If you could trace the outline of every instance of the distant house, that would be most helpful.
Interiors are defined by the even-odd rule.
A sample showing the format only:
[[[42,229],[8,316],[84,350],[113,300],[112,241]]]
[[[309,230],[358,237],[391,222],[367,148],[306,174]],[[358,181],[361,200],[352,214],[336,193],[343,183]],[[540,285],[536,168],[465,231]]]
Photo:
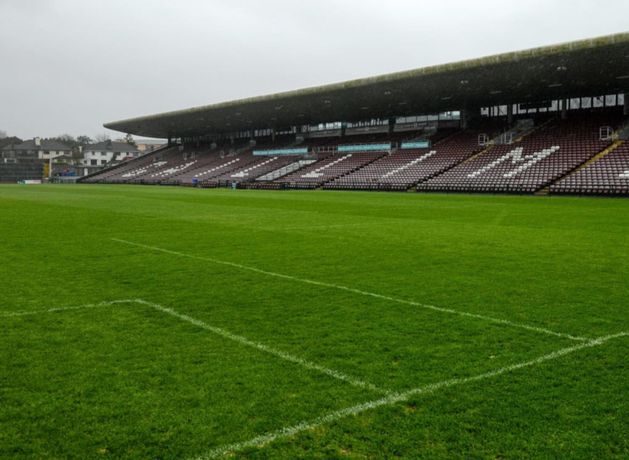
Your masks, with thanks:
[[[37,137],[33,139],[25,141],[19,144],[13,144],[5,146],[0,152],[0,157],[4,163],[12,163],[24,159],[33,159],[46,160],[53,159],[60,156],[72,154],[72,148],[56,140],[42,139]]]
[[[140,152],[136,147],[127,143],[108,140],[106,141],[95,144],[87,145],[83,148],[83,154],[84,158],[83,163],[86,166],[103,166],[113,161],[116,162],[130,159],[138,157]]]
[[[142,139],[136,139],[135,141],[139,151],[143,154],[149,153],[154,151],[166,145],[166,141],[162,140]]]

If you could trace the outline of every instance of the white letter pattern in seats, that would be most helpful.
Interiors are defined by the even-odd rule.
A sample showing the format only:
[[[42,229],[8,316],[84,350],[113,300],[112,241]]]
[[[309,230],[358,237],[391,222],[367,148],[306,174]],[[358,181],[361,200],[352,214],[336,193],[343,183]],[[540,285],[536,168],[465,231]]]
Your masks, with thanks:
[[[518,166],[504,174],[503,177],[510,178],[515,176],[551,155],[561,148],[558,146],[553,146],[528,155],[523,155],[524,147],[518,147],[514,149],[485,166],[467,175],[468,178],[475,178],[510,159],[512,164]]]

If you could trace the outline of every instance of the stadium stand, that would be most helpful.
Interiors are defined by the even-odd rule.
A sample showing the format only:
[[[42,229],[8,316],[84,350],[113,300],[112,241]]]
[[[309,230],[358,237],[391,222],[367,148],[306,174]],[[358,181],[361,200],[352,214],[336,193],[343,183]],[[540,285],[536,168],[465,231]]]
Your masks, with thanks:
[[[388,151],[375,151],[371,152],[348,152],[338,153],[326,157],[306,167],[277,180],[286,188],[305,189],[312,189],[321,186],[325,183],[332,180],[348,174],[361,168],[381,158],[389,153]]]
[[[169,148],[84,178],[84,182],[142,183],[147,184],[281,189],[408,190],[444,192],[625,194],[626,146],[616,142],[629,136],[629,33],[624,33],[322,86],[250,98],[107,123],[105,127],[126,133],[168,139]]]
[[[398,149],[385,157],[358,170],[326,184],[323,188],[332,189],[363,190],[405,190],[419,182],[435,176],[466,159],[478,150],[477,133],[460,132],[445,140],[436,143],[434,148],[404,150]]]
[[[550,187],[550,192],[560,194],[591,195],[606,195],[629,196],[629,143],[617,142],[612,151],[606,152],[594,161],[587,164]]]
[[[576,168],[606,148],[611,144],[611,140],[601,140],[599,128],[603,124],[617,124],[621,121],[608,116],[587,116],[568,120],[551,119],[520,141],[507,145],[497,145],[439,176],[418,185],[417,189],[421,191],[464,192],[489,192],[532,193],[548,185]]]
[[[609,111],[576,115],[564,120],[557,116],[536,121],[537,125],[521,132],[522,137],[512,143],[479,145],[479,138],[505,138],[498,135],[501,128],[491,120],[481,123],[476,129],[461,131],[446,129],[435,132],[427,139],[434,143],[428,148],[402,148],[404,139],[426,138],[422,132],[386,137],[380,134],[314,140],[302,145],[307,155],[255,155],[248,143],[227,150],[222,148],[172,146],[124,163],[87,178],[87,182],[132,183],[210,187],[226,187],[279,189],[283,188],[306,189],[318,188],[352,190],[406,190],[414,186],[420,191],[532,193],[553,183],[587,162],[599,159],[598,155],[612,144],[611,138],[601,139],[601,127],[610,126],[612,130],[622,125],[624,119],[616,112]],[[288,149],[296,143],[274,144],[268,141],[255,148]],[[387,144],[392,148],[372,151],[359,151]],[[551,192],[570,193],[563,187],[552,187]],[[361,142],[378,140],[381,145]],[[623,183],[619,177],[618,187]]]
[[[224,171],[209,180],[204,181],[204,184],[210,184],[218,186],[222,184],[227,185],[230,183],[237,183],[253,181],[259,177],[298,161],[299,157],[291,155],[285,156],[253,156],[250,152],[239,157],[242,159],[234,170]]]
[[[157,170],[167,164],[167,160],[163,159],[169,157],[171,152],[176,149],[173,147],[166,147],[155,151],[135,159],[124,161],[112,167],[107,168],[92,174],[82,179],[82,182],[91,183],[126,183],[131,182],[135,179],[144,175],[151,171]]]

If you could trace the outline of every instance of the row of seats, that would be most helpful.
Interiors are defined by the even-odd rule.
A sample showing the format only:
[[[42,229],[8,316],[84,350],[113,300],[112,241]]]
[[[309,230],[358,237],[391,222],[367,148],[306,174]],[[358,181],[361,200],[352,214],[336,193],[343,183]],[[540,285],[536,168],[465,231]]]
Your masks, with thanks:
[[[294,139],[289,136],[279,136],[273,141],[270,136],[266,138],[259,138],[255,147],[250,146],[248,141],[211,148],[186,148],[184,152],[178,147],[171,147],[115,166],[85,179],[84,182],[123,182],[136,183],[214,186],[230,182],[248,182],[297,162],[304,157],[292,156],[254,156],[252,151],[294,146]],[[341,143],[360,144],[389,141],[401,142],[423,136],[421,131],[389,134],[383,133],[355,135],[346,137],[342,140],[338,137],[308,139],[299,146],[308,148],[313,152],[324,150],[311,156],[318,160],[323,160],[332,153],[328,147],[333,147]],[[325,179],[314,181],[297,179],[293,181],[299,189],[303,184],[307,189],[344,174],[362,165],[362,161],[345,162],[342,168],[333,168],[320,176]],[[448,135],[452,130],[441,130],[436,136]],[[347,164],[349,169],[343,168]]]
[[[626,142],[619,145],[609,153],[588,164],[581,169],[552,185],[549,190],[553,193],[564,194],[572,194],[619,195],[629,195],[629,143]]]
[[[570,172],[610,145],[610,141],[599,140],[600,119],[586,119],[565,121],[553,120],[540,127],[521,141],[508,145],[497,145],[440,175],[417,186],[419,191],[460,192],[491,192],[532,193],[547,186]]]
[[[433,147],[425,149],[403,150],[396,151],[354,172],[327,183],[323,188],[334,189],[387,190],[405,190],[418,183],[439,174],[466,159],[478,149],[477,135],[468,133],[460,132],[435,143]]]
[[[316,188],[328,182],[351,173],[371,163],[388,154],[388,151],[376,151],[374,152],[355,152],[339,153],[335,155],[331,155],[300,170],[278,179],[277,182],[284,184],[285,188],[308,189]]]

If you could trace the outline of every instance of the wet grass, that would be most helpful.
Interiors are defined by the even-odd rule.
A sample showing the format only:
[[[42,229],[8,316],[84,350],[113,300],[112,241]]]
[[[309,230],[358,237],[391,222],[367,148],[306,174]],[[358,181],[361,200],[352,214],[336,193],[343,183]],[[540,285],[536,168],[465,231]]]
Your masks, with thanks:
[[[0,291],[0,457],[13,458],[193,458],[221,448],[391,394],[454,379],[466,379],[584,342],[510,325],[516,323],[590,339],[629,330],[629,200],[577,198],[378,193],[203,190],[165,187],[79,186],[0,186]],[[229,455],[258,458],[530,458],[625,458],[629,453],[629,368],[626,336],[537,365],[447,388],[335,420],[262,445],[237,450]],[[124,299],[144,299],[198,322],[373,385],[378,389],[360,387],[215,333],[189,321],[137,302],[61,311],[46,310]],[[428,305],[479,316],[468,316],[431,309]]]

